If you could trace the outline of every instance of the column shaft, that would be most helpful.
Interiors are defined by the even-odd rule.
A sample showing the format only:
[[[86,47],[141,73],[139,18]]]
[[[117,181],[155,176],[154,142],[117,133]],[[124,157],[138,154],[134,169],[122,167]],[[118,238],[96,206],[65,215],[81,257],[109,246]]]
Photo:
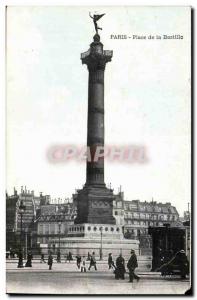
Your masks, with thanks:
[[[88,98],[88,125],[87,142],[87,146],[89,147],[91,155],[91,162],[87,161],[86,178],[86,184],[95,184],[97,185],[104,184],[104,157],[96,161],[92,161],[95,159],[95,155],[96,151],[102,152],[100,147],[104,147],[104,70],[97,69],[95,70],[89,70]]]

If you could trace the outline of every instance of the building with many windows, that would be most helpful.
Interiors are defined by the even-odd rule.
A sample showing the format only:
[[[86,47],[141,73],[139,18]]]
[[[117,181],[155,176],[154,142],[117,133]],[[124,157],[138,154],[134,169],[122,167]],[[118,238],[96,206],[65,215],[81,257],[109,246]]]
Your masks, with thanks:
[[[6,250],[9,251],[16,247],[17,240],[16,239],[16,234],[17,214],[17,205],[19,197],[19,196],[14,188],[14,194],[10,196],[6,193]]]
[[[125,238],[132,239],[138,239],[140,242],[140,247],[142,252],[149,253],[147,249],[151,249],[151,238],[149,234],[148,235],[148,230],[149,226],[155,227],[159,226],[163,226],[163,224],[167,223],[171,224],[179,220],[179,215],[175,207],[170,204],[169,202],[165,203],[157,203],[156,201],[146,202],[148,201],[133,200],[129,201],[123,199],[123,193],[119,193],[119,197],[114,202],[114,215],[116,218],[121,216],[124,211],[124,227],[123,229]]]
[[[76,215],[76,210],[71,202],[70,203],[60,204],[53,204],[41,205],[39,215],[36,220],[36,229],[35,227],[36,232],[34,232],[34,236],[36,236],[36,246],[34,243],[34,248],[43,248],[45,247],[49,249],[54,252],[58,250],[58,245],[52,241],[56,239],[60,239],[67,236],[69,226],[74,224],[74,219]]]
[[[6,223],[7,241],[14,240],[13,236],[19,236],[20,232],[20,221],[19,206],[22,200],[25,206],[25,210],[23,214],[23,232],[28,236],[29,246],[33,249],[39,249],[40,245],[46,245],[50,247],[57,247],[57,245],[53,245],[53,241],[67,236],[69,226],[74,224],[74,220],[77,214],[77,208],[74,194],[72,200],[68,199],[64,201],[59,201],[51,200],[49,195],[43,196],[41,192],[39,196],[35,196],[33,191],[30,192],[22,187],[19,195],[15,189],[14,191],[14,195],[10,196],[6,195],[6,207],[7,219]],[[155,202],[157,201],[124,200],[124,194],[120,188],[113,201],[113,215],[116,220],[116,224],[119,225],[124,234],[125,238],[130,239],[136,239],[140,240],[140,247],[144,252],[144,249],[151,249],[151,238],[148,232],[149,226],[154,227],[159,227],[166,223],[173,224],[179,220],[179,215],[175,207],[168,202],[166,203]],[[7,243],[7,249],[9,248],[11,242]]]

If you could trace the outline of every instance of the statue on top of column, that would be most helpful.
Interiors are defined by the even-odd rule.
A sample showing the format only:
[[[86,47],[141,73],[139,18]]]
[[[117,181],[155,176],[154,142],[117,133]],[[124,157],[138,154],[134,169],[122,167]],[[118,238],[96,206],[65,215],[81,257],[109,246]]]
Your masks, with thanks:
[[[106,14],[97,15],[93,14],[95,15],[91,16],[90,12],[89,15],[93,20],[96,32],[98,35],[98,29],[101,30],[103,29],[99,27],[98,28],[97,22],[100,18],[104,16]]]

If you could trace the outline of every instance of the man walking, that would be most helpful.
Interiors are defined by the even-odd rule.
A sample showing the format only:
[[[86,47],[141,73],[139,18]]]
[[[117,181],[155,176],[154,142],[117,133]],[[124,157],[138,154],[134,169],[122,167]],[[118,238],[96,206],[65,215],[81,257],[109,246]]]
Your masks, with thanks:
[[[78,269],[80,269],[81,261],[81,257],[82,256],[78,255],[76,257],[76,262]]]
[[[28,252],[27,259],[27,263],[26,261],[25,267],[32,267],[32,262],[33,256],[31,252]]]
[[[120,254],[116,260],[115,278],[116,279],[123,279],[124,281],[125,277],[125,272],[126,274],[125,266],[125,262],[124,257],[123,259],[121,252]]]
[[[88,270],[90,270],[93,265],[96,271],[97,269],[96,264],[95,253],[96,252],[93,252],[91,257],[90,260],[90,264]]]
[[[127,268],[129,269],[129,282],[133,282],[133,279],[136,279],[137,281],[137,283],[140,279],[140,277],[135,274],[135,268],[139,267],[138,266],[137,259],[137,257],[134,250],[131,250],[131,256],[127,264]]]
[[[41,256],[40,263],[44,262],[45,264],[46,262],[44,258],[44,254],[42,252]]]
[[[51,256],[51,252],[48,257],[48,260],[49,270],[53,269],[52,268],[53,260],[52,254]]]
[[[57,263],[61,263],[61,255],[59,250],[57,253]]]
[[[109,269],[111,269],[114,263],[113,261],[112,254],[113,253],[109,253],[108,258],[108,263]]]

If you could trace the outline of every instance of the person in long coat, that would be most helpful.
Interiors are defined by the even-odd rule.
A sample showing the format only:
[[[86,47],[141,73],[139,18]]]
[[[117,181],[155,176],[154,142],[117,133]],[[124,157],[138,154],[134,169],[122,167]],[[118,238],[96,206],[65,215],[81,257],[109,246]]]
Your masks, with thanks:
[[[53,257],[51,253],[50,253],[48,257],[48,261],[49,269],[50,271],[52,269],[53,259]]]
[[[137,279],[135,280],[139,281],[140,277],[135,274],[135,270],[138,266],[137,259],[137,257],[134,250],[131,250],[131,256],[127,264],[127,268],[129,269],[129,282],[133,282],[133,279]]]
[[[80,268],[81,260],[81,256],[79,255],[77,255],[76,258],[76,263],[79,270]]]
[[[113,261],[112,254],[113,253],[109,253],[108,258],[108,263],[109,269],[111,269],[114,263]]]
[[[40,260],[40,263],[44,262],[45,264],[46,262],[44,258],[44,254],[42,252]]]
[[[90,270],[92,266],[95,268],[96,271],[97,269],[96,263],[95,252],[93,252],[90,259],[90,264],[88,270]]]
[[[116,260],[116,268],[114,272],[115,274],[115,279],[125,279],[125,271],[126,273],[125,266],[125,261],[123,257],[122,258],[122,254],[120,254],[118,258]]]
[[[21,249],[18,254],[18,268],[23,268],[23,254]]]
[[[32,267],[32,262],[33,256],[31,252],[28,252],[27,259],[27,263],[26,261],[25,267]]]

